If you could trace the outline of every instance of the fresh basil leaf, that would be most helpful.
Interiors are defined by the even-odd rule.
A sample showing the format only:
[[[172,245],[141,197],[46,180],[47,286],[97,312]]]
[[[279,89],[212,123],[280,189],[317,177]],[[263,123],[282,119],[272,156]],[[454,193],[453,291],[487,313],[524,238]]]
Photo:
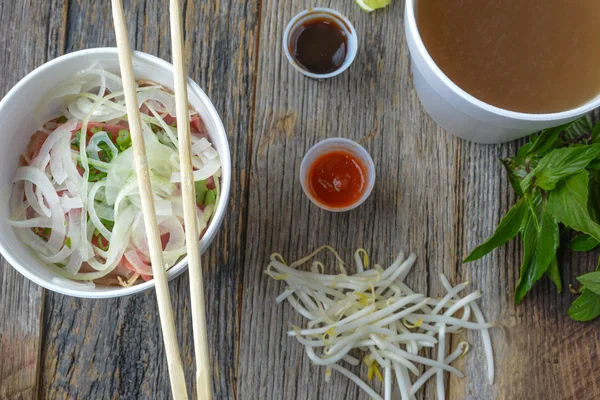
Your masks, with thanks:
[[[591,219],[598,224],[600,224],[600,171],[590,171],[589,174],[588,199],[588,209]]]
[[[524,198],[526,199],[529,208],[531,212],[531,218],[538,232],[540,231],[540,226],[541,224],[539,218],[538,220],[538,215],[541,215],[537,210],[541,200],[541,194],[539,190],[528,193]]]
[[[534,141],[539,137],[535,135],[532,135],[529,142],[526,144],[520,147],[517,151],[517,157],[521,158],[525,158],[530,152],[534,144]]]
[[[570,317],[574,320],[582,322],[589,321],[599,316],[600,314],[600,296],[590,290],[584,289],[582,293],[571,305],[568,311]]]
[[[575,142],[588,135],[591,130],[592,132],[592,125],[590,117],[586,115],[570,123],[565,125],[565,129],[563,137],[567,140],[572,142],[575,141]]]
[[[591,272],[577,277],[577,280],[587,289],[599,295],[600,295],[600,272]]]
[[[506,170],[508,175],[509,181],[514,191],[517,196],[522,197],[524,194],[521,188],[521,181],[527,174],[524,168],[519,165],[513,163],[515,159],[502,159],[501,161],[504,166]]]
[[[527,216],[528,208],[525,198],[521,198],[501,220],[493,235],[484,243],[474,249],[464,262],[470,262],[478,259],[486,255],[494,249],[503,245],[516,236],[520,231]]]
[[[552,149],[559,138],[560,133],[564,130],[572,125],[572,123],[563,125],[547,129],[541,132],[541,134],[533,141],[531,146],[527,152],[528,155],[535,154],[543,154]]]
[[[600,122],[598,122],[593,128],[591,135],[591,142],[594,143],[599,143],[600,141]]]
[[[547,271],[546,270],[546,275],[553,281],[557,289],[557,292],[560,293],[562,292],[562,282],[559,269],[557,257],[556,259],[556,255],[553,260],[550,264]]]
[[[580,252],[585,252],[590,251],[594,249],[600,245],[600,241],[588,235],[584,234],[583,235],[579,235],[570,241],[569,246],[572,250]]]
[[[536,207],[537,218],[540,223],[539,231],[534,222],[534,216],[530,215],[527,225],[523,234],[524,250],[523,263],[521,267],[519,280],[515,292],[515,303],[519,304],[527,293],[549,268],[551,264],[556,258],[556,254],[559,244],[559,226],[554,216],[547,212],[544,201],[535,201]]]
[[[585,145],[568,147],[554,150],[544,156],[540,161],[535,168],[522,182],[522,189],[525,193],[531,187],[534,182],[539,187],[545,190],[551,190],[555,188],[557,182],[569,176],[576,174],[585,169],[588,164],[600,154],[600,143],[593,145]]]
[[[555,190],[549,192],[547,210],[561,223],[575,230],[586,234],[600,241],[600,226],[592,220],[589,214],[587,205],[588,201],[588,188],[589,176],[586,170],[565,179],[558,183]]]
[[[589,170],[600,170],[600,157],[599,159],[598,157],[591,162],[590,163],[586,168]]]

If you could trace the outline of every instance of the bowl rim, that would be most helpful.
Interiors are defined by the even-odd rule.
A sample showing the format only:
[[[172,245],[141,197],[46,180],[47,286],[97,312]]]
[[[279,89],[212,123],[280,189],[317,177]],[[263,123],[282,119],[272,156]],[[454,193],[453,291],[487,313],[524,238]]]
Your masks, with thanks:
[[[205,251],[216,235],[222,223],[229,202],[231,182],[231,158],[228,137],[221,119],[212,102],[198,84],[188,76],[188,90],[195,92],[205,106],[216,127],[216,136],[221,136],[224,141],[224,152],[219,154],[221,161],[221,191],[219,203],[201,243],[206,243]],[[113,298],[131,295],[150,289],[154,286],[154,279],[129,287],[107,287],[108,290],[100,291],[87,291],[83,289],[75,289],[67,288],[42,278],[21,265],[12,255],[10,249],[5,248],[4,244],[0,241],[0,253],[13,268],[31,281],[49,290],[66,295],[82,298]],[[47,62],[31,71],[14,86],[8,92],[0,102],[0,110],[7,106],[15,95],[33,78],[44,73],[53,66],[81,57],[102,54],[113,56],[118,54],[116,47],[100,47],[81,50],[62,55]],[[138,51],[133,51],[133,58],[143,60],[160,68],[172,72],[173,68],[172,64],[162,59],[150,54]],[[183,259],[166,272],[169,281],[183,273],[187,268],[187,254]]]
[[[459,87],[438,67],[426,48],[420,34],[416,20],[415,5],[418,0],[406,0],[405,24],[410,31],[413,37],[416,49],[427,65],[439,80],[456,95],[475,107],[496,115],[502,117],[511,118],[515,120],[530,122],[546,121],[550,122],[571,119],[589,112],[600,106],[600,94],[596,97],[576,108],[559,112],[538,114],[518,112],[505,109],[483,102]]]

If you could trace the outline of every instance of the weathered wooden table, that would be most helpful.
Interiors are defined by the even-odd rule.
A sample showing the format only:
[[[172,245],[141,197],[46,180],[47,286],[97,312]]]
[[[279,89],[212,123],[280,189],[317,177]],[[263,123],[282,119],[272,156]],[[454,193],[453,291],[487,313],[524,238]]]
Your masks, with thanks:
[[[338,375],[325,384],[323,371],[311,365],[295,341],[285,336],[289,321],[299,322],[288,305],[275,305],[274,300],[283,287],[262,274],[269,253],[276,251],[293,260],[326,243],[336,246],[348,261],[356,247],[363,246],[381,263],[388,263],[401,248],[418,254],[418,263],[408,279],[415,287],[436,297],[443,293],[437,277],[441,271],[457,282],[468,279],[485,293],[481,304],[488,318],[502,327],[493,331],[497,367],[496,384],[489,386],[485,379],[485,366],[478,335],[468,335],[473,350],[459,363],[467,378],[449,378],[447,391],[451,399],[600,399],[600,321],[586,324],[572,323],[566,312],[573,297],[567,290],[558,296],[548,280],[538,284],[520,307],[513,306],[512,295],[518,275],[521,248],[514,243],[477,263],[462,266],[460,259],[490,233],[515,199],[498,158],[514,154],[519,143],[489,146],[466,143],[442,132],[423,111],[412,85],[409,56],[403,34],[403,1],[395,0],[386,10],[365,15],[352,1],[328,0],[318,4],[341,10],[355,23],[361,47],[353,67],[339,77],[321,83],[296,73],[284,57],[281,40],[285,25],[294,14],[316,3],[308,1],[213,1],[183,0],[189,72],[214,102],[228,132],[234,165],[231,203],[221,232],[204,258],[210,346],[214,370],[213,389],[217,399],[366,399],[349,380]],[[2,260],[0,275],[0,399],[50,398],[55,399],[163,399],[171,396],[153,292],[106,301],[74,299],[43,290],[23,278]],[[79,49],[115,45],[109,0],[1,0],[0,5],[0,95],[4,95],[24,75],[51,58]],[[342,214],[327,213],[310,204],[302,192],[297,177],[302,156],[317,140],[340,135],[359,141],[370,151],[376,163],[378,180],[371,198],[357,210]],[[131,40],[135,48],[171,60],[167,0],[125,0]],[[192,381],[193,359],[188,279],[186,274],[171,283],[180,344],[190,386]],[[592,269],[597,256],[584,257],[564,251],[561,257],[564,284],[575,283],[574,276]],[[435,398],[432,385],[422,392],[422,398]]]

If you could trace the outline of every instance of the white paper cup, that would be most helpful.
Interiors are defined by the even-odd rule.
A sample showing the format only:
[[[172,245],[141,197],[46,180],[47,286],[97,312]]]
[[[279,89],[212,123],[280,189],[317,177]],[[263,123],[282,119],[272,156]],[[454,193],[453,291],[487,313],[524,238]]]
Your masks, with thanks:
[[[334,10],[329,8],[311,8],[296,15],[289,23],[284,31],[283,44],[285,54],[288,60],[294,67],[297,70],[308,77],[318,79],[327,79],[338,75],[345,71],[352,63],[356,56],[358,48],[358,41],[356,31],[353,25],[345,16]],[[307,21],[316,18],[321,18],[327,17],[335,20],[344,31],[347,39],[347,47],[346,57],[343,64],[335,71],[325,74],[318,74],[310,72],[296,62],[290,53],[290,44],[291,34],[299,27]]]
[[[4,98],[0,103],[0,133],[4,146],[0,146],[0,188],[7,188],[11,185],[15,171],[18,166],[20,153],[24,151],[32,135],[38,128],[34,113],[39,101],[58,85],[70,79],[76,72],[98,64],[108,71],[119,74],[118,56],[116,48],[97,48],[71,53],[57,58],[41,66],[22,79]],[[46,267],[17,236],[13,228],[0,217],[0,252],[15,269],[32,281],[50,290],[72,296],[90,298],[109,298],[133,294],[154,287],[153,280],[127,288],[121,287],[87,287],[83,284],[64,279]],[[218,152],[222,163],[221,196],[212,221],[201,242],[201,251],[204,252],[215,237],[222,223],[229,198],[231,179],[231,164],[228,140],[222,123],[212,103],[198,85],[188,78],[188,93],[190,105],[198,111],[204,122],[211,141]],[[133,62],[136,78],[151,80],[173,89],[173,78],[172,65],[161,59],[145,53],[135,52]],[[168,278],[172,279],[182,273],[188,266],[185,258],[168,271]],[[0,203],[0,216],[10,216],[8,201]]]
[[[300,179],[302,188],[307,197],[316,205],[325,210],[333,212],[341,212],[348,211],[357,207],[363,203],[368,198],[372,191],[374,186],[376,176],[374,163],[369,153],[359,144],[351,140],[343,138],[330,138],[319,142],[312,147],[306,154],[301,164],[300,173]],[[366,173],[367,187],[360,199],[350,206],[339,208],[330,207],[316,199],[309,188],[308,175],[313,164],[321,155],[337,151],[344,151],[349,153],[361,161],[363,166],[367,169]]]
[[[537,131],[569,122],[600,106],[600,95],[591,101],[575,109],[562,112],[546,114],[532,114],[509,111],[482,102],[461,89],[448,78],[435,63],[427,51],[419,34],[415,16],[415,6],[418,0],[406,0],[405,17],[405,32],[412,60],[412,67],[414,78],[414,82],[418,95],[425,109],[435,122],[446,130],[461,138],[471,141],[482,143],[502,143],[523,137]]]

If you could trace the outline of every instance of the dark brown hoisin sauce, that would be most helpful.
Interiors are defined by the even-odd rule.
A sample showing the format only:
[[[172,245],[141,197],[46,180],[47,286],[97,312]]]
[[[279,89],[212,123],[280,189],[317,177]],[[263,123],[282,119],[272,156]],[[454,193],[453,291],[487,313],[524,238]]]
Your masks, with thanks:
[[[346,57],[347,49],[347,38],[345,30],[341,27],[337,21],[327,17],[318,17],[306,21],[292,32],[289,51],[292,56],[299,65],[308,71],[317,74],[325,74],[333,72],[341,67]]]

